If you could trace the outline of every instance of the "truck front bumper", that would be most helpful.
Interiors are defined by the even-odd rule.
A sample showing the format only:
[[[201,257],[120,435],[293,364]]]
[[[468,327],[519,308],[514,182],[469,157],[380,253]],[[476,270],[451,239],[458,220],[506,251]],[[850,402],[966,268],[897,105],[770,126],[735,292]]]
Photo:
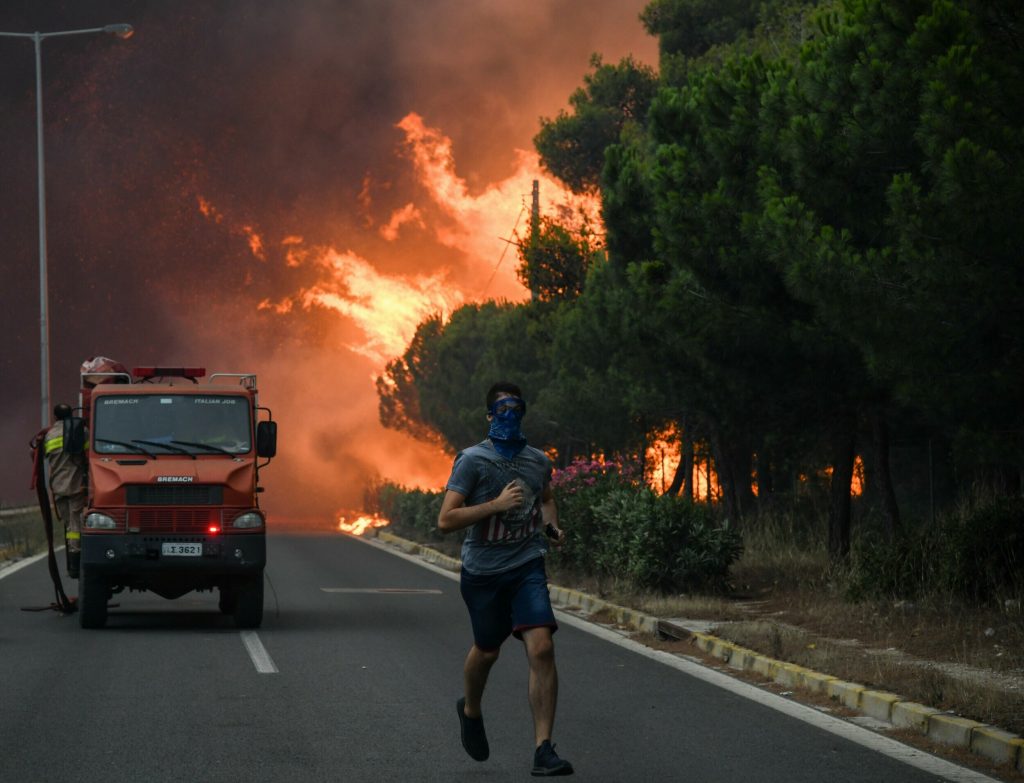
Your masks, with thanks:
[[[81,564],[84,569],[110,577],[155,576],[169,574],[204,576],[228,576],[261,573],[266,563],[266,534],[224,534],[202,536],[146,534],[82,534]],[[188,554],[170,554],[175,551],[188,551]],[[199,545],[186,547],[182,544]]]

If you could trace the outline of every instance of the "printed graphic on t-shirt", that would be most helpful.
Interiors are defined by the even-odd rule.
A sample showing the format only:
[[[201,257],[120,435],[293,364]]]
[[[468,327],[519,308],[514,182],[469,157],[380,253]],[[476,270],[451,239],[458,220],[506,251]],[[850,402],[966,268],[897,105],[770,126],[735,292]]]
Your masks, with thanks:
[[[504,543],[518,541],[531,535],[536,531],[540,514],[540,500],[538,494],[521,478],[514,474],[515,461],[504,461],[498,465],[502,477],[502,487],[511,482],[522,489],[522,499],[519,506],[492,516],[488,521],[485,536],[486,543]]]

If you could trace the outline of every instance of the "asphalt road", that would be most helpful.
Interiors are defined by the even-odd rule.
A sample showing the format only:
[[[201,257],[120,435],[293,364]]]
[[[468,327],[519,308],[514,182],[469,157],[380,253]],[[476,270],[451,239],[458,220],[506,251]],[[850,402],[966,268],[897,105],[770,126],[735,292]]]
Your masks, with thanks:
[[[241,632],[218,611],[214,594],[190,594],[174,602],[141,593],[117,595],[105,630],[82,631],[74,617],[20,611],[52,600],[44,560],[0,575],[0,781],[152,781],[497,781],[530,779],[532,729],[526,697],[526,662],[520,643],[508,642],[490,680],[484,706],[492,753],[486,763],[473,762],[460,747],[454,703],[461,689],[461,665],[471,637],[456,581],[363,542],[339,535],[273,536],[268,544],[268,588],[264,624],[258,632]],[[669,654],[650,653],[606,630],[596,635],[579,628],[587,624],[564,617],[555,642],[562,687],[555,736],[559,751],[577,767],[575,779],[593,781],[769,781],[801,782],[985,780],[981,777],[910,750],[917,767],[865,745],[866,730],[809,723],[803,707],[753,701],[743,686],[720,688],[720,677]]]

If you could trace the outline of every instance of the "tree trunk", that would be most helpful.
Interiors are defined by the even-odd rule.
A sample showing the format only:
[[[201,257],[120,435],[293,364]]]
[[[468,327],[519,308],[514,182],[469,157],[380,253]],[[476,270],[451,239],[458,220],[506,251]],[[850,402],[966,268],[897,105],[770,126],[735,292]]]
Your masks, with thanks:
[[[872,418],[872,435],[873,445],[871,462],[866,467],[868,488],[878,499],[882,508],[886,535],[890,541],[894,541],[898,535],[901,525],[900,513],[892,481],[890,459],[890,431],[882,413],[875,413]]]
[[[750,476],[752,460],[751,452],[745,445],[723,437],[717,427],[712,427],[712,449],[714,453],[719,485],[722,490],[722,498],[727,514],[734,522],[739,523],[745,514],[754,507]]]
[[[758,452],[756,461],[757,469],[758,491],[756,501],[759,513],[766,511],[772,507],[775,496],[775,477],[770,456],[764,451],[762,446],[762,450]]]
[[[847,420],[835,433],[833,442],[832,473],[830,489],[829,529],[828,546],[830,560],[835,564],[846,560],[850,551],[851,527],[851,503],[850,494],[855,458],[856,436],[852,420]]]
[[[680,460],[667,494],[674,496],[679,494],[682,489],[683,498],[688,502],[692,501],[693,445],[688,426],[688,417],[684,415],[679,422]]]

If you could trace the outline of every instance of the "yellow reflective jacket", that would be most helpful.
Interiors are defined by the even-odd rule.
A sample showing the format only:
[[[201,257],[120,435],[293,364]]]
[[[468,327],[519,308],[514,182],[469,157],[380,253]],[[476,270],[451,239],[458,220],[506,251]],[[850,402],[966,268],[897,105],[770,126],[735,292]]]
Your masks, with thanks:
[[[43,442],[43,447],[49,469],[49,482],[52,493],[56,496],[68,496],[80,494],[86,491],[87,457],[83,454],[70,454],[63,451],[63,421],[58,420],[48,430]]]

